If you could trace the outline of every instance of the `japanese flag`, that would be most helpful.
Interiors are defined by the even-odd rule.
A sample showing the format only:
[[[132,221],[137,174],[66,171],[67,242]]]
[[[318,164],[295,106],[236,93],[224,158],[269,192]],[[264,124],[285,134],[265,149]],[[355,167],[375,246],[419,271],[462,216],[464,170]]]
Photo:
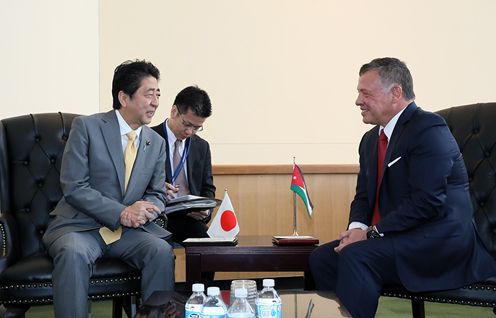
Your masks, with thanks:
[[[212,238],[234,238],[239,232],[239,227],[235,213],[230,199],[226,190],[225,192],[224,198],[207,232],[208,235]]]

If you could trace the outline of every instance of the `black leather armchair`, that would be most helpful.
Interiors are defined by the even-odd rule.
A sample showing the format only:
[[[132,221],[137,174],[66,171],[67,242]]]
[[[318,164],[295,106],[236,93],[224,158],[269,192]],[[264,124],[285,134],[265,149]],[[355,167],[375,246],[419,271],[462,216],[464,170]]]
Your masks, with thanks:
[[[32,305],[52,303],[52,259],[47,255],[41,239],[49,221],[49,213],[55,206],[62,195],[59,179],[59,173],[63,151],[68,137],[72,121],[78,115],[63,113],[45,113],[4,119],[0,121],[0,299],[0,303],[9,308],[15,307],[22,317],[27,309]],[[113,299],[113,317],[121,317],[124,298],[140,294],[140,272],[134,269],[117,259],[100,259],[96,264],[90,283],[89,296],[90,300]]]
[[[470,105],[460,106],[442,110],[437,113],[444,117],[462,152],[469,176],[470,192],[474,209],[474,219],[479,235],[491,254],[496,257],[496,126],[496,103],[481,103]],[[491,307],[496,315],[496,276],[484,281],[453,290],[424,293],[410,293],[401,286],[386,286],[381,294],[388,296],[411,299],[413,317],[420,318],[425,318],[424,301]]]

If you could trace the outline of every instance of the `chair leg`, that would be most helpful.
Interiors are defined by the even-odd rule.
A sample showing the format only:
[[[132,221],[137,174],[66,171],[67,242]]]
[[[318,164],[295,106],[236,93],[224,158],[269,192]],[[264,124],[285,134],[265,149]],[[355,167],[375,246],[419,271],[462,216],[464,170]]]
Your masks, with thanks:
[[[122,296],[124,297],[119,297],[117,303],[116,300],[118,298],[114,298],[113,314],[116,315],[112,317],[118,318],[122,318],[122,311],[123,309],[125,313],[128,318],[132,318],[136,316],[137,310],[139,306],[139,297],[137,296]],[[117,310],[119,310],[119,314],[117,316]],[[120,308],[116,308],[116,306],[118,307]]]
[[[413,318],[425,318],[425,312],[424,301],[422,300],[417,300],[413,299],[411,300],[412,314]]]
[[[114,297],[112,301],[112,318],[122,318],[122,312],[124,303],[123,302],[123,297]]]

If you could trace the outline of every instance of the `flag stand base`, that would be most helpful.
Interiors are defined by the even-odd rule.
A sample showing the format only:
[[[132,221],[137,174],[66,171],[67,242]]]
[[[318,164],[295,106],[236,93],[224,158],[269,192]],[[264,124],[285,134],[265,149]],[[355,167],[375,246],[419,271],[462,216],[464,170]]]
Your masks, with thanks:
[[[299,236],[298,231],[297,233],[296,229],[294,229],[292,234],[290,235],[293,236]]]

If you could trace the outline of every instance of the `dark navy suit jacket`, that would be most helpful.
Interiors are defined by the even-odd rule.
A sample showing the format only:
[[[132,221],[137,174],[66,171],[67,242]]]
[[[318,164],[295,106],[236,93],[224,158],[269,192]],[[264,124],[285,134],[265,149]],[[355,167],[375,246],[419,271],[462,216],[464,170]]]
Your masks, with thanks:
[[[415,103],[411,103],[400,116],[388,144],[379,195],[379,206],[381,218],[377,226],[379,231],[392,238],[397,261],[398,274],[405,287],[412,291],[438,290],[456,288],[491,276],[496,273],[496,264],[479,240],[472,222],[473,210],[468,188],[468,178],[463,159],[456,142],[442,117],[436,114],[421,110]],[[351,205],[350,222],[355,221],[370,225],[375,200],[377,173],[377,143],[379,127],[376,126],[364,135],[359,147],[360,163],[356,195]]]
[[[189,138],[191,143],[187,163],[187,174],[189,189],[191,194],[205,197],[214,198],[216,188],[213,183],[212,167],[211,162],[211,154],[209,144],[207,141],[196,135]],[[166,143],[166,161],[165,165],[166,175],[166,182],[170,183],[172,178],[171,167],[171,156],[169,148],[168,139],[162,124],[152,127],[151,128],[164,138]],[[207,224],[210,219],[210,216],[203,221]]]

